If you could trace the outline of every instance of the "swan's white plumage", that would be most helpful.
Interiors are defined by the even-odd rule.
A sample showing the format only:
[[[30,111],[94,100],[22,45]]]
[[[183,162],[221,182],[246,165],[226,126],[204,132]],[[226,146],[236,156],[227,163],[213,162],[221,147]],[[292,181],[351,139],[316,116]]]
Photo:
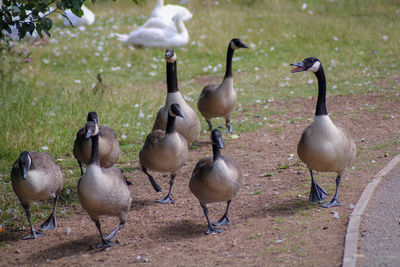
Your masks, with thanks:
[[[79,17],[74,14],[71,10],[67,10],[66,9],[65,14],[68,18],[68,19],[64,17],[64,26],[69,27],[74,26],[76,27],[93,24],[95,20],[95,16],[93,12],[86,7],[87,6],[82,5],[81,10],[82,8],[83,13],[82,17]]]
[[[174,21],[175,29],[166,24],[164,28],[150,27],[139,27],[137,30],[133,31],[128,35],[123,35],[117,34],[119,40],[136,46],[155,47],[175,47],[182,46],[186,45],[189,41],[189,35],[187,31],[183,22],[183,14],[179,14],[174,17]]]
[[[178,14],[181,13],[183,17],[182,18],[185,22],[191,19],[193,15],[192,14],[188,9],[182,6],[176,5],[165,5],[164,7],[164,1],[162,0],[156,0],[156,4],[150,16],[152,18],[161,18],[162,20],[169,21],[173,20],[173,17]]]

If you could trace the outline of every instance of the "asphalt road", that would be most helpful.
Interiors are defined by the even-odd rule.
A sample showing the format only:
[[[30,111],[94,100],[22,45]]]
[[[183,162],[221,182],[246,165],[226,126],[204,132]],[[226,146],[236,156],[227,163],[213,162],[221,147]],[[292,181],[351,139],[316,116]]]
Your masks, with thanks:
[[[400,266],[400,164],[398,164],[381,182],[371,199],[363,216],[361,222],[357,262],[357,266],[361,267],[368,266]]]

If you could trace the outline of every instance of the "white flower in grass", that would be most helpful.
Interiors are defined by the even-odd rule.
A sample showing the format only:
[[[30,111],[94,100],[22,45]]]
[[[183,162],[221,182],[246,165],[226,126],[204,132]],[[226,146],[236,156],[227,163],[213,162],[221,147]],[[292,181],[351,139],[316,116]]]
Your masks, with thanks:
[[[304,11],[307,7],[307,4],[305,2],[302,6],[302,10]]]
[[[389,37],[387,35],[383,35],[382,37],[383,41],[389,40],[388,39]]]
[[[145,132],[141,132],[141,135],[145,135],[146,133]]]
[[[47,114],[52,117],[56,116],[56,114],[52,111],[51,111]]]
[[[125,65],[129,68],[132,66],[130,65],[132,64],[128,63]]]
[[[140,118],[143,118],[144,117],[144,113],[142,112],[140,112],[139,115]]]
[[[80,84],[82,82],[79,80],[74,80],[75,83]]]
[[[139,107],[139,104],[135,104],[134,107],[137,108]]]
[[[41,147],[43,151],[44,149],[45,151],[49,150],[48,146],[43,146]]]
[[[117,71],[121,70],[121,67],[117,66],[118,67],[111,67],[112,71]]]
[[[47,59],[43,59],[42,61],[44,62],[42,63],[49,64],[50,61]]]
[[[122,134],[121,137],[124,141],[127,137],[125,134]]]
[[[147,119],[149,119],[153,117],[153,115],[147,115]]]
[[[156,76],[157,73],[155,72],[150,72],[149,75],[152,76]]]
[[[126,123],[122,125],[125,127],[129,127],[129,123]]]

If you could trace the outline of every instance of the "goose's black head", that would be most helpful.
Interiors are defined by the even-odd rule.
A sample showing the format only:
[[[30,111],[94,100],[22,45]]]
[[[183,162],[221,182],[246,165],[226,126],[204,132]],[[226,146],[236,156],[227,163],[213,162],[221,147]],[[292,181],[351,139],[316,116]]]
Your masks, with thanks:
[[[178,103],[175,103],[171,104],[168,115],[174,117],[178,116],[183,118],[184,117],[181,110],[180,105]]]
[[[94,112],[89,112],[87,117],[87,121],[92,121],[96,123],[97,125],[98,123],[98,117],[97,113],[93,111]]]
[[[167,49],[165,55],[166,61],[170,63],[174,63],[176,60],[176,55],[173,49],[172,48],[168,48],[170,49]]]
[[[30,154],[26,151],[23,151],[19,156],[18,161],[19,167],[21,174],[22,179],[27,179],[27,172],[30,167],[32,163],[32,159]]]
[[[93,136],[94,136],[98,135],[99,131],[98,124],[93,121],[88,121],[85,126],[85,136],[87,139]]]
[[[223,148],[223,144],[222,135],[220,131],[221,130],[215,129],[212,132],[211,136],[211,140],[212,144],[216,146],[221,149]]]
[[[315,73],[316,72],[320,69],[321,65],[320,60],[314,57],[310,57],[305,59],[301,62],[297,63],[292,63],[291,66],[296,66],[290,71],[293,73],[304,71],[311,71]]]
[[[233,49],[244,48],[250,48],[245,44],[238,38],[233,38],[235,39],[232,39],[230,43],[230,47]]]

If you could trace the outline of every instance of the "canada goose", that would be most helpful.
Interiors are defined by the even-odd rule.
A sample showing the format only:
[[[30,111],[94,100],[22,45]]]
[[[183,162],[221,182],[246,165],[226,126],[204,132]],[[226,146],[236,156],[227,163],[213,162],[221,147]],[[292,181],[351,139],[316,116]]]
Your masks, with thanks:
[[[118,140],[117,140],[115,132],[110,128],[106,126],[98,126],[99,129],[99,155],[100,163],[101,167],[107,168],[110,167],[116,163],[120,154],[120,149]],[[85,126],[77,132],[76,138],[74,143],[73,152],[74,156],[77,160],[81,170],[81,175],[83,175],[82,163],[87,165],[89,161],[91,153],[91,142],[90,135],[88,138],[85,133]],[[96,112],[89,112],[87,117],[87,121],[93,121],[97,126],[98,124],[98,116]]]
[[[33,200],[45,200],[50,198],[54,198],[54,204],[52,212],[46,221],[40,226],[42,230],[54,230],[57,228],[56,211],[56,207],[59,197],[59,195],[63,188],[64,175],[54,159],[51,155],[45,152],[31,152],[23,151],[12,167],[11,176],[11,180],[13,189],[25,210],[31,229],[31,234],[22,238],[25,239],[34,239],[43,235],[45,235],[42,232],[35,230],[31,220],[30,201]]]
[[[158,129],[165,130],[167,123],[169,108],[172,103],[179,103],[181,111],[184,117],[176,119],[176,129],[180,134],[184,136],[186,140],[189,145],[193,143],[200,134],[201,127],[200,122],[196,113],[185,101],[182,96],[178,88],[177,69],[176,55],[173,49],[168,49],[165,54],[166,62],[167,84],[167,96],[165,104],[158,112],[152,129],[153,131]]]
[[[72,27],[70,26],[77,27],[87,25],[91,25],[94,23],[95,19],[95,14],[84,5],[82,5],[81,8],[83,15],[80,17],[74,14],[70,9],[66,10],[64,14],[63,13],[64,19],[64,26],[67,27]]]
[[[231,157],[221,155],[220,151],[223,147],[221,132],[217,129],[214,129],[211,136],[213,155],[202,159],[196,164],[191,177],[189,185],[191,191],[198,199],[206,217],[208,225],[208,229],[205,234],[219,233],[225,230],[214,226],[229,225],[230,221],[228,217],[228,211],[232,198],[236,196],[243,182],[243,174],[237,162]],[[226,212],[220,220],[213,224],[211,224],[208,216],[207,203],[227,201]]]
[[[301,138],[298,144],[297,151],[300,159],[306,164],[310,171],[311,177],[311,190],[309,198],[309,202],[321,201],[325,198],[326,193],[314,180],[312,170],[323,172],[337,172],[336,185],[336,191],[332,201],[321,206],[326,208],[341,205],[337,197],[342,174],[347,166],[351,164],[355,157],[356,151],[355,143],[345,129],[334,124],[329,117],[326,107],[326,81],[324,71],[321,63],[316,57],[309,57],[298,63],[290,64],[296,67],[290,72],[313,71],[318,80],[318,96],[314,122],[303,131]]]
[[[91,153],[89,163],[85,172],[78,181],[78,194],[81,205],[86,210],[90,217],[95,223],[100,235],[102,242],[96,247],[101,248],[106,248],[115,245],[112,241],[116,236],[118,232],[124,225],[126,221],[128,212],[130,209],[132,198],[121,170],[115,167],[105,168],[100,168],[99,147],[99,136],[100,130],[98,125],[93,121],[89,120],[85,127],[84,133],[87,138],[91,137]],[[103,215],[114,216],[119,217],[120,223],[110,234],[104,237],[101,230],[99,217]]]
[[[221,84],[210,84],[204,87],[202,91],[197,104],[200,112],[205,118],[208,124],[210,131],[212,131],[212,126],[211,119],[215,117],[225,117],[227,131],[231,133],[233,132],[232,126],[230,125],[230,121],[233,110],[237,101],[237,94],[233,86],[232,65],[232,59],[235,49],[242,48],[249,48],[239,39],[235,38],[230,41],[228,46],[227,53],[226,72],[223,80]]]
[[[183,22],[182,14],[180,13],[174,16],[173,21],[174,27],[167,23],[163,28],[160,23],[157,27],[141,27],[129,33],[129,35],[123,34],[116,34],[119,40],[128,44],[140,47],[175,47],[182,46],[186,45],[189,41],[189,35],[187,30]]]
[[[192,14],[188,9],[182,6],[178,5],[165,5],[164,7],[164,1],[162,0],[156,0],[156,3],[154,8],[150,16],[152,18],[160,18],[166,21],[171,21],[176,14],[181,13],[183,14],[182,18],[185,22],[191,19],[193,15]]]
[[[139,154],[140,162],[143,171],[148,177],[152,185],[156,192],[161,192],[161,188],[155,181],[152,176],[148,173],[147,169],[162,172],[171,172],[169,194],[163,199],[157,201],[161,203],[173,203],[174,201],[171,197],[171,192],[177,172],[184,164],[186,160],[188,151],[188,146],[185,138],[176,131],[175,124],[176,116],[183,117],[183,115],[179,104],[172,103],[169,110],[166,131],[160,130],[154,130],[147,136],[142,149]]]

